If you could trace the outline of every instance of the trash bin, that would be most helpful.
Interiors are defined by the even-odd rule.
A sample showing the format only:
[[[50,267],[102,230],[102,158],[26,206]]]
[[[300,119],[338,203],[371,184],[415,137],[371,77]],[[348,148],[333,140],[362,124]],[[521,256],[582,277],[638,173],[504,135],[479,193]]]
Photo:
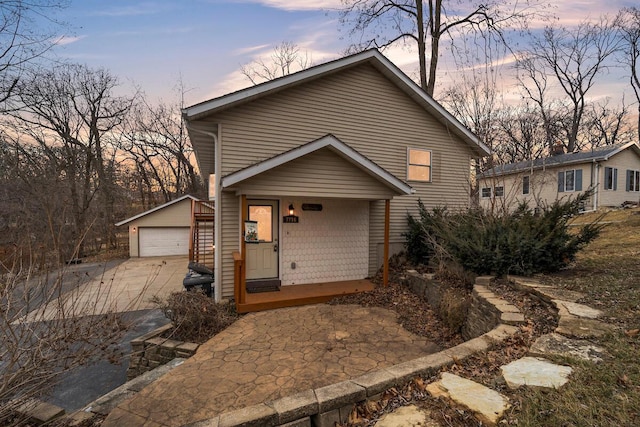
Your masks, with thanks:
[[[187,291],[190,291],[202,289],[208,297],[213,297],[213,285],[214,280],[213,270],[201,264],[190,262],[189,265],[189,271],[183,280],[183,285]]]

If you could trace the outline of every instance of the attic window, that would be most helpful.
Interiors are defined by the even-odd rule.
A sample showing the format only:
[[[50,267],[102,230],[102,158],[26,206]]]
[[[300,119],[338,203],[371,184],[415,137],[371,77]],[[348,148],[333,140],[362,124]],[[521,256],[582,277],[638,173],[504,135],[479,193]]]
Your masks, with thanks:
[[[407,180],[412,181],[431,182],[431,171],[432,151],[427,150],[408,148],[407,153]]]

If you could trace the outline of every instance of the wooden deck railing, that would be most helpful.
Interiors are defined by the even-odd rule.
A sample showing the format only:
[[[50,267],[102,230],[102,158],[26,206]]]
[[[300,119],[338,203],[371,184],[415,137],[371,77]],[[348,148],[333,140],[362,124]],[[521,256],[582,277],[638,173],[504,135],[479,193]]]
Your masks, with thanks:
[[[208,201],[194,201],[192,203],[192,208],[189,250],[189,256],[190,260],[203,264],[213,269],[214,267],[215,234],[214,230],[215,212],[212,202]]]

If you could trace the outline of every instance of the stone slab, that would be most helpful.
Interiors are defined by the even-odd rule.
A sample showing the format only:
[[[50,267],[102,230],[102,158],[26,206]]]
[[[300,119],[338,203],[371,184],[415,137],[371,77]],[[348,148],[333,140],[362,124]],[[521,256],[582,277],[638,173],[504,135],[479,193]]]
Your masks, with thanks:
[[[385,369],[380,369],[360,376],[352,380],[355,383],[365,388],[367,398],[370,398],[396,385],[396,376]]]
[[[309,416],[318,412],[318,402],[315,394],[313,390],[308,390],[289,396],[284,397],[267,403],[267,405],[273,408],[278,415],[278,422],[282,424],[286,423]]]
[[[485,424],[495,426],[497,422],[509,406],[507,398],[494,390],[470,380],[445,372],[439,381],[432,383],[427,386],[427,391],[434,397],[442,397],[450,399],[473,412],[478,419]]]
[[[413,405],[401,407],[390,413],[385,414],[375,423],[376,427],[439,427],[439,424],[430,418],[430,413],[426,410]]]
[[[344,381],[342,382],[319,388],[314,391],[318,402],[320,412],[323,413],[334,409],[338,409],[343,406],[366,399],[366,390],[362,387],[351,381]]]
[[[558,323],[558,326],[554,332],[570,337],[581,338],[595,338],[600,337],[615,330],[614,326],[602,322],[594,319],[580,318],[572,316],[561,316]]]
[[[583,318],[596,319],[602,316],[603,312],[597,309],[592,308],[586,305],[581,304],[573,302],[560,300],[553,300],[553,303],[557,306],[559,310],[561,306],[565,308],[569,314],[579,317]]]
[[[49,403],[37,400],[32,400],[20,406],[21,407],[17,410],[38,424],[42,424],[47,423],[65,414],[65,409]]]
[[[523,386],[558,389],[568,381],[568,377],[572,372],[572,368],[567,366],[557,365],[541,358],[529,357],[524,357],[501,367],[501,371],[507,385],[512,389],[516,389]]]
[[[604,349],[586,340],[572,339],[556,333],[551,333],[539,337],[529,349],[529,356],[541,356],[543,357],[548,355],[565,356],[586,360],[598,363],[602,361],[605,353]]]

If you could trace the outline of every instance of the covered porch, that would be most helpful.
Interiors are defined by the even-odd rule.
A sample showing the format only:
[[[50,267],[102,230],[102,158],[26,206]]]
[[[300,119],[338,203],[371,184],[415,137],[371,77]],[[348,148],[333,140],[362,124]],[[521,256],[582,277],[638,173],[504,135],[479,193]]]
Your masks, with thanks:
[[[225,256],[233,255],[233,296],[239,313],[325,302],[335,297],[374,289],[374,284],[369,279],[383,265],[383,284],[388,284],[388,269],[390,222],[390,202],[393,197],[412,192],[409,186],[331,135],[222,178],[221,189],[228,206],[235,197],[238,217],[236,240],[240,244]],[[273,291],[250,292],[259,281],[274,287]],[[232,244],[233,236],[229,234],[228,241]]]

